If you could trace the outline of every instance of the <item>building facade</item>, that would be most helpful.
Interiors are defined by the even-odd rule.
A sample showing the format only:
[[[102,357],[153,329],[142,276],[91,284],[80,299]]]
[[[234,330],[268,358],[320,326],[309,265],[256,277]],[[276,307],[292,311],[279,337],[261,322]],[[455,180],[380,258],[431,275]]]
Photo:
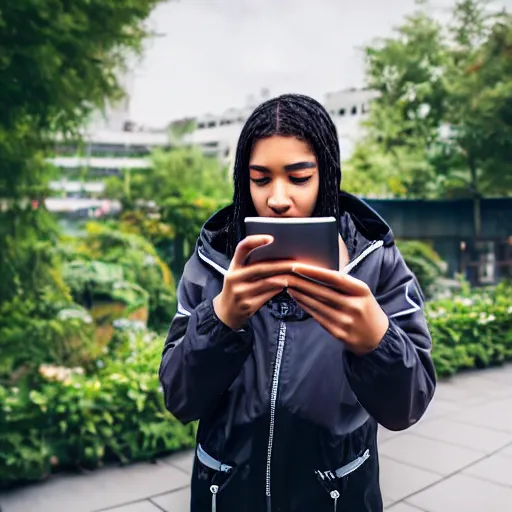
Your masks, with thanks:
[[[258,100],[251,98],[246,106],[238,109],[234,108],[229,109],[219,115],[207,114],[195,119],[196,129],[185,137],[184,143],[201,147],[205,154],[215,156],[232,165],[239,136],[245,122],[259,103],[265,100],[268,96],[268,91],[265,91]],[[342,161],[349,158],[357,141],[363,136],[364,132],[362,121],[367,118],[372,100],[377,97],[377,93],[373,90],[352,88],[326,94],[323,104],[331,116],[336,126],[338,134]]]
[[[174,143],[200,147],[205,155],[218,158],[232,168],[239,136],[244,124],[258,104],[270,97],[268,90],[263,90],[259,97],[250,96],[243,108],[231,108],[219,115],[208,114],[195,118],[189,118],[170,123],[169,129],[152,130],[142,129],[130,121],[130,88],[128,82],[126,99],[115,106],[109,106],[104,116],[96,116],[84,132],[81,144],[56,143],[55,154],[49,161],[61,170],[61,178],[52,182],[51,187],[55,194],[66,197],[101,197],[104,190],[104,180],[110,176],[119,176],[132,169],[145,169],[150,165],[148,155],[156,148],[170,148]],[[368,114],[371,102],[377,94],[370,90],[348,89],[327,94],[323,102],[334,122],[338,132],[342,161],[349,158],[355,144],[363,134],[362,122]],[[179,139],[172,140],[173,127],[192,123],[194,129]]]

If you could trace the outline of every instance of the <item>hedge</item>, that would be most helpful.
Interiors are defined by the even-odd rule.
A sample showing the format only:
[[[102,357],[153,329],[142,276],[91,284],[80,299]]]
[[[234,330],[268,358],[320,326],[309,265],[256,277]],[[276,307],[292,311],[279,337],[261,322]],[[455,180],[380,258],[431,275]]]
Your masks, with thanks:
[[[194,447],[196,425],[183,426],[165,410],[157,372],[161,356],[162,342],[153,333],[140,333],[116,334],[110,352],[97,362],[97,371],[87,376],[80,367],[68,368],[51,365],[41,365],[39,385],[34,390],[27,387],[0,387],[0,401],[3,405],[0,415],[0,488],[42,478],[62,469],[93,469],[111,461],[123,463],[147,459],[182,448]]]
[[[162,339],[148,331],[116,333],[108,349],[96,363],[96,370],[87,374],[79,367],[69,368],[42,364],[39,370],[38,382],[30,387],[0,387],[0,402],[4,405],[0,414],[0,488],[42,478],[62,469],[95,468],[109,462],[127,463],[131,461],[149,459],[175,450],[194,447],[196,424],[183,426],[165,410],[157,372],[161,357]],[[430,329],[434,338],[433,357],[439,377],[449,375],[465,368],[489,366],[512,359],[512,295],[510,287],[502,286],[495,290],[476,293],[463,292],[459,297],[429,303],[427,307]]]
[[[439,376],[451,375],[461,370],[471,368],[482,368],[512,360],[512,285],[504,283],[496,288],[477,292],[465,290],[458,296],[433,302],[427,304],[427,317],[433,340],[433,359]]]

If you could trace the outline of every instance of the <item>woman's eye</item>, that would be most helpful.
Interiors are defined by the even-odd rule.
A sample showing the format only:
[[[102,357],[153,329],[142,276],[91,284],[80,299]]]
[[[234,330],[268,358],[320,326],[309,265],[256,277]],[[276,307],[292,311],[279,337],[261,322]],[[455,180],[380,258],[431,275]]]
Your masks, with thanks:
[[[297,184],[303,184],[307,182],[311,179],[311,176],[307,176],[309,177],[290,177],[291,182]]]
[[[264,185],[268,183],[269,183],[270,179],[268,178],[263,178],[257,179],[251,178],[251,181],[257,185]]]

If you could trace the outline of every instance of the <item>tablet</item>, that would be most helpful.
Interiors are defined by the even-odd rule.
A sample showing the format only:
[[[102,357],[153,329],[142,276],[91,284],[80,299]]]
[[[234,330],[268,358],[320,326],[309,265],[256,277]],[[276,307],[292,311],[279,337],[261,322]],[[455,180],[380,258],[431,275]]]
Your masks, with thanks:
[[[264,234],[271,235],[274,239],[273,243],[254,249],[249,255],[247,263],[252,263],[260,261],[278,260],[287,259],[332,270],[339,270],[339,234],[336,219],[331,217],[285,218],[263,217],[247,217],[245,223],[247,236]]]

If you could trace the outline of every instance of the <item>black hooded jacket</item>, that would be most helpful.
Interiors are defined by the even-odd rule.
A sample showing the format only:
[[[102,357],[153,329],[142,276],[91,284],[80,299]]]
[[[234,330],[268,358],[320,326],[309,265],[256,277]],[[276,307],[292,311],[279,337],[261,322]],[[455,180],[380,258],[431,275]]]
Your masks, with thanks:
[[[178,287],[178,310],[168,332],[159,373],[168,410],[183,423],[200,420],[192,481],[191,512],[272,512],[382,511],[376,438],[378,423],[392,430],[403,430],[417,422],[425,412],[434,393],[437,378],[430,355],[431,341],[423,310],[423,298],[417,282],[394,243],[390,228],[377,213],[359,199],[343,193],[340,198],[344,213],[340,221],[340,233],[348,249],[350,261],[345,270],[368,285],[390,320],[389,328],[378,347],[366,356],[355,356],[308,315],[286,294],[280,294],[255,314],[245,329],[234,332],[216,317],[211,300],[221,291],[229,260],[224,251],[224,232],[230,207],[215,214],[203,227],[195,252],[187,263]]]

